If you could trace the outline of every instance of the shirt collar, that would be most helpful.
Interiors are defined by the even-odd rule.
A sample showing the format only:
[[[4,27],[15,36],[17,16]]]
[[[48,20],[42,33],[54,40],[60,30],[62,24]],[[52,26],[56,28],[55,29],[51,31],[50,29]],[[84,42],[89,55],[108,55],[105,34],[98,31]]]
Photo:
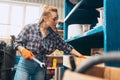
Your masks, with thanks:
[[[46,37],[51,34],[55,32],[49,27],[48,30]],[[37,29],[39,33],[41,33],[40,28],[40,23],[37,24]]]

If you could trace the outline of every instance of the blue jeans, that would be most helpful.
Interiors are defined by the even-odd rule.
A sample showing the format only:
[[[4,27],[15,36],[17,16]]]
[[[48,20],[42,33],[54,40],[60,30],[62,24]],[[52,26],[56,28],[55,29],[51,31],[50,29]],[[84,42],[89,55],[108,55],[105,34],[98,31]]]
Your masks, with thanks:
[[[16,74],[15,72],[14,80],[45,80],[45,69],[40,67],[40,65],[34,61],[33,60],[29,60],[25,59],[22,57],[21,57],[17,67]],[[39,60],[42,61],[42,59],[38,57]]]

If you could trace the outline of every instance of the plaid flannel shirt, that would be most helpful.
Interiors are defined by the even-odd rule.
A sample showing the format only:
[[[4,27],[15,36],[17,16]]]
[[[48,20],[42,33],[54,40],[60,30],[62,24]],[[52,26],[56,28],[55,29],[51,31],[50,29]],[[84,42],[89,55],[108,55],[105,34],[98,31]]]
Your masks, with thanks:
[[[65,54],[69,54],[70,52],[73,48],[70,44],[66,43],[61,37],[50,28],[48,28],[48,32],[46,37],[44,38],[42,38],[42,34],[41,34],[39,26],[41,25],[39,24],[28,24],[30,25],[26,25],[20,33],[17,38],[14,46],[15,48],[20,45],[23,45],[19,42],[25,42],[26,45],[25,46],[27,49],[33,52],[38,53],[45,54],[49,54],[53,52],[53,51],[57,49],[60,50],[64,51]]]

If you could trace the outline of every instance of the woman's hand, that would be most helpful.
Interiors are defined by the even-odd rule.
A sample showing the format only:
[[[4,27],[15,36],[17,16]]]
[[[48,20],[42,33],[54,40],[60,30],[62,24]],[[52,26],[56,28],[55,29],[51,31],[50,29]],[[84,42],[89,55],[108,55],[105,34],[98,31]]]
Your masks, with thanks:
[[[70,51],[71,54],[76,56],[80,58],[88,58],[77,51],[78,50],[72,49],[71,53]]]
[[[83,55],[80,55],[79,58],[83,58],[86,59],[87,57]]]
[[[29,59],[32,60],[34,56],[32,52],[24,48],[24,49],[21,50],[22,55],[25,59]]]

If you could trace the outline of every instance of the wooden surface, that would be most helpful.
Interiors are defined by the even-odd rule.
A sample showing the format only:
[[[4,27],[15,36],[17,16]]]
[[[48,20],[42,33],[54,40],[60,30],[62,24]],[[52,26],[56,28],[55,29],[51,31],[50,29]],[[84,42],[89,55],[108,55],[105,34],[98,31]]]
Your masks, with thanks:
[[[63,80],[120,80],[120,75],[119,77],[120,73],[120,68],[114,67],[107,67],[103,65],[105,64],[102,64],[96,65],[87,71],[86,70],[85,74],[77,73],[73,71],[73,72],[70,70],[71,68],[69,59],[69,54],[68,56],[64,55],[63,58],[63,65],[69,68],[70,68],[70,69],[66,70],[64,74]],[[88,56],[87,59],[83,59],[75,57],[75,59],[74,57],[75,61],[76,67],[86,60],[90,59],[89,58]]]
[[[63,80],[106,80],[108,79],[99,78],[94,76],[86,75],[79,73],[72,72],[71,70],[66,70],[64,74]]]
[[[69,57],[71,56],[69,55],[64,55],[63,58],[63,65],[71,69]],[[75,61],[76,67],[82,63],[83,61],[87,60],[87,59],[75,57],[74,59]],[[89,56],[85,56],[88,58],[89,58]]]

